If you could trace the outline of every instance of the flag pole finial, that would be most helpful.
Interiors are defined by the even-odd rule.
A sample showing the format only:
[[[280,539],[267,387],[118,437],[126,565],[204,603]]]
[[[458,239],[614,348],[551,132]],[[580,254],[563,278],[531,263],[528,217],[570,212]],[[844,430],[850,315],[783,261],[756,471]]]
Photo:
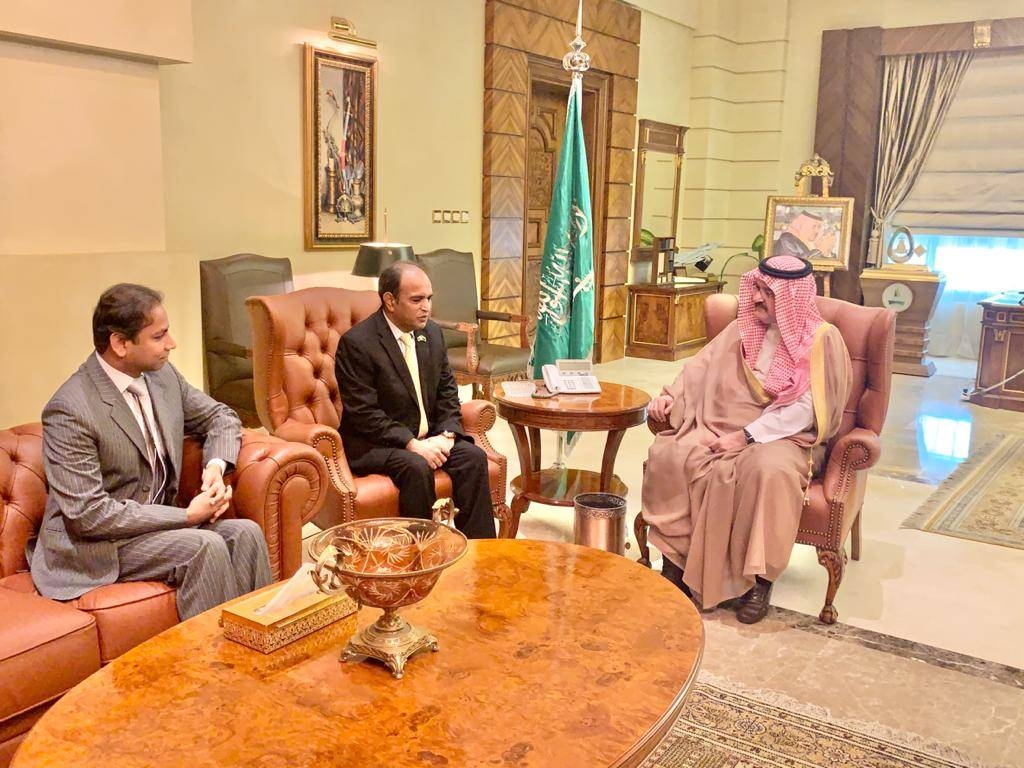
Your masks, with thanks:
[[[570,44],[570,52],[563,57],[563,69],[572,72],[574,80],[582,78],[583,73],[590,68],[590,55],[582,50],[587,46],[582,37],[582,0],[579,0],[576,25],[576,36]]]

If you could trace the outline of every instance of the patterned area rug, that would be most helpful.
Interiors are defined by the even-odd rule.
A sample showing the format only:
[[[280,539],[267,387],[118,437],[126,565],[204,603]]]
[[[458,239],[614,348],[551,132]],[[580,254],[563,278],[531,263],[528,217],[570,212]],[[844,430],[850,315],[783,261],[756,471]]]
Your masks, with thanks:
[[[678,719],[666,737],[641,768],[867,768],[960,768],[969,764],[933,755],[877,737],[870,736],[830,722],[823,718],[800,713],[702,683],[696,686]]]
[[[996,439],[958,467],[921,507],[903,523],[903,527],[929,531],[951,536],[1010,547],[1024,549],[1024,436],[1006,436]]]

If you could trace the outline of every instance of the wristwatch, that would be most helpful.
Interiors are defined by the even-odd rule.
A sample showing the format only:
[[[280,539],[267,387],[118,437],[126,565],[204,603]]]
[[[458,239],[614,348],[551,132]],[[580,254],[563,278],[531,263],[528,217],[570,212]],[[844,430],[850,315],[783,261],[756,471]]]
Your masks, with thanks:
[[[744,435],[747,445],[754,444],[752,443],[756,442],[754,438],[745,427],[742,431]]]
[[[442,431],[441,436],[447,439],[455,440],[456,436],[456,433],[449,431]]]

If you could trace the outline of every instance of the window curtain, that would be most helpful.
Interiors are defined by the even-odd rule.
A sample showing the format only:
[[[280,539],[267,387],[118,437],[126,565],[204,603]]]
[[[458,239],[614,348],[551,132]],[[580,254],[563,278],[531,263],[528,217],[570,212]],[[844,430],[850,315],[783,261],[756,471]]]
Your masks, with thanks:
[[[977,302],[1006,290],[1024,290],[1024,237],[986,237],[955,235],[915,235],[915,243],[926,247],[926,266],[945,275],[946,285],[933,316],[930,329],[929,356],[978,359],[981,328],[981,309]]]
[[[913,187],[935,140],[941,125],[972,58],[970,50],[888,57],[884,58],[882,105],[876,172],[875,191],[872,208],[873,224],[869,249],[869,262],[875,265],[881,264],[882,232]]]

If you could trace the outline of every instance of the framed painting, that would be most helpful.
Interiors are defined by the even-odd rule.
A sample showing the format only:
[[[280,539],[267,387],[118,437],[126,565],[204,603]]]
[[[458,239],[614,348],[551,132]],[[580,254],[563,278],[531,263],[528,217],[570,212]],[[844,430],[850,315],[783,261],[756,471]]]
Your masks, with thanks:
[[[305,250],[351,248],[374,238],[376,197],[375,135],[377,58],[320,49],[305,44],[304,118],[304,180]]]
[[[791,197],[769,196],[767,203],[765,234],[766,250],[769,256],[780,255],[795,255],[809,260],[816,271],[828,272],[849,269],[849,259],[852,216],[854,199],[849,197]]]

